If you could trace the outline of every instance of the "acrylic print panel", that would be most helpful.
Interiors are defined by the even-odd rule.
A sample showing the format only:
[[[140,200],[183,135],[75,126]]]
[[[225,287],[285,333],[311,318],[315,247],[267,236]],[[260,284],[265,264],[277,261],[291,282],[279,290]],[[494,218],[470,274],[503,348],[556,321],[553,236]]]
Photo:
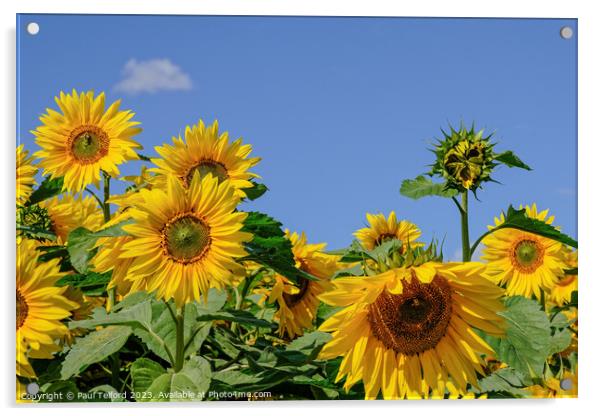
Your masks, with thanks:
[[[17,264],[16,299],[17,401],[102,401],[415,399],[577,397],[577,337],[576,84],[577,20],[183,16],[18,15]]]

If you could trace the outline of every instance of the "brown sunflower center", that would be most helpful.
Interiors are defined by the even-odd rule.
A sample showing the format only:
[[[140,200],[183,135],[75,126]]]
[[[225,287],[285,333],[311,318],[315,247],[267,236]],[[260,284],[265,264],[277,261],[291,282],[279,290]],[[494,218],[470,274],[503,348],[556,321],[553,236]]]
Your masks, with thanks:
[[[198,164],[190,168],[185,178],[186,185],[187,187],[191,183],[194,176],[195,172],[199,172],[201,179],[205,176],[210,173],[217,178],[220,183],[228,178],[228,172],[224,164],[216,161],[210,160],[203,160]]]
[[[211,244],[211,240],[210,227],[202,220],[192,214],[186,213],[175,217],[167,223],[162,232],[162,245],[166,253],[175,261],[186,264],[195,262],[204,257]]]
[[[94,163],[108,154],[109,144],[109,139],[106,133],[99,127],[91,125],[82,125],[72,131],[68,139],[68,147],[73,157],[82,164],[89,164]]]
[[[283,293],[283,297],[286,304],[289,308],[293,307],[299,303],[303,298],[307,292],[309,288],[309,284],[310,284],[308,279],[301,278],[299,284],[299,291],[294,294]]]
[[[410,355],[419,353],[435,347],[445,334],[452,314],[451,288],[445,279],[436,276],[431,283],[425,284],[415,279],[410,283],[404,283],[403,293],[399,296],[384,291],[369,308],[368,319],[373,335],[387,347],[405,355]]]
[[[16,292],[16,328],[17,330],[21,328],[27,318],[29,310],[29,307],[24,297],[18,289]]]
[[[539,241],[532,239],[521,239],[513,244],[512,248],[511,257],[512,264],[518,269],[523,272],[530,273],[534,272],[543,262],[544,248]]]

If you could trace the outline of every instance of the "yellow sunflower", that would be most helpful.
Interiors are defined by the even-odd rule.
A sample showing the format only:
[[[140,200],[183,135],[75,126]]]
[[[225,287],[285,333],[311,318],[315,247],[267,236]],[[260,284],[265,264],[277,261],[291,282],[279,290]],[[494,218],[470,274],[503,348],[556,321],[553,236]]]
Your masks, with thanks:
[[[401,241],[403,245],[403,249],[406,249],[409,244],[411,248],[423,245],[414,241],[420,237],[421,232],[415,224],[407,221],[398,221],[395,212],[391,211],[387,219],[383,214],[365,214],[370,227],[363,228],[354,233],[355,236],[360,242],[363,247],[368,250],[372,250],[377,246],[390,239],[397,239]]]
[[[93,231],[97,230],[103,223],[103,216],[95,199],[91,197],[74,196],[69,194],[62,195],[42,201],[38,204],[23,208],[18,211],[18,221],[20,225],[49,230],[53,232],[57,237],[56,241],[51,243],[60,245],[66,243],[70,232],[79,227],[84,227]],[[28,236],[26,231],[22,235]]]
[[[555,286],[551,289],[550,300],[551,301],[560,306],[571,301],[572,292],[578,290],[578,274],[564,274],[559,280]],[[578,252],[572,250],[566,249],[565,252],[567,268],[570,269],[578,267]]]
[[[505,228],[496,231],[483,239],[484,248],[482,259],[488,263],[488,275],[497,283],[506,287],[507,295],[520,295],[528,297],[535,295],[538,300],[541,296],[541,290],[549,291],[555,286],[567,267],[562,244],[558,242],[521,230],[509,228]],[[538,212],[535,204],[525,207],[528,216],[552,225],[554,216],[548,217],[548,210]],[[500,218],[493,219],[496,227],[505,221],[503,213]]]
[[[17,374],[26,377],[36,377],[29,363],[28,357],[37,358],[52,358],[53,353],[61,349],[55,341],[67,334],[68,328],[60,321],[70,316],[72,310],[79,306],[75,303],[70,301],[63,295],[66,289],[54,286],[57,280],[66,274],[59,271],[57,258],[47,262],[38,262],[35,241],[24,240],[17,248],[16,299],[16,322]]]
[[[448,388],[448,393],[466,396],[468,384],[478,387],[477,374],[484,374],[485,362],[481,354],[495,355],[489,345],[475,332],[475,328],[495,336],[504,336],[503,320],[497,313],[504,308],[499,299],[504,292],[484,276],[485,266],[479,263],[453,263],[445,264],[428,262],[419,266],[392,269],[379,275],[366,277],[346,277],[333,280],[334,289],[320,296],[325,303],[344,308],[325,321],[320,327],[321,331],[332,332],[333,338],[325,345],[320,354],[323,360],[343,356],[336,381],[346,378],[344,388],[348,390],[359,381],[363,381],[366,399],[376,399],[380,390],[384,399],[414,398],[441,397],[445,394],[448,383],[452,383],[453,391]]]
[[[556,378],[552,378],[543,381],[543,385],[535,385],[524,389],[531,393],[531,397],[536,398],[578,398],[578,369],[574,372],[565,371],[560,379]]]
[[[29,157],[29,152],[25,150],[23,145],[19,145],[16,149],[16,205],[23,205],[29,198],[33,190],[33,187],[36,183],[35,176],[38,170],[33,164],[33,157]]]
[[[41,158],[40,165],[44,170],[44,175],[51,174],[53,178],[64,177],[63,190],[78,192],[90,184],[99,185],[101,170],[114,177],[119,175],[118,165],[130,160],[138,159],[136,150],[142,147],[131,138],[141,132],[140,128],[136,127],[139,123],[131,120],[135,113],[119,110],[120,100],[113,102],[105,112],[105,97],[104,92],[95,97],[93,91],[78,93],[74,89],[71,95],[62,92],[55,100],[61,112],[50,109],[40,117],[42,125],[32,132],[36,137],[36,142],[43,149],[35,153],[36,157]]]
[[[202,177],[210,173],[218,178],[219,182],[228,180],[242,199],[245,195],[242,189],[252,187],[251,179],[258,176],[248,170],[259,162],[261,158],[248,158],[253,148],[248,144],[243,145],[241,137],[230,144],[227,132],[219,134],[217,121],[207,128],[201,119],[198,124],[186,127],[184,140],[180,137],[172,137],[173,145],[158,146],[154,148],[162,158],[155,158],[151,161],[159,167],[148,170],[157,174],[153,182],[160,187],[165,185],[167,176],[171,174],[177,176],[185,187],[189,186],[195,172],[199,172]]]
[[[157,297],[167,300],[173,298],[179,307],[188,302],[200,299],[200,293],[206,294],[210,287],[222,288],[231,284],[233,274],[244,273],[244,268],[235,260],[246,255],[243,243],[251,240],[252,234],[240,231],[248,214],[234,211],[240,200],[232,186],[227,182],[219,183],[217,178],[209,175],[201,179],[200,174],[195,174],[188,189],[174,176],[168,177],[166,191],[156,188],[152,190],[143,189],[139,192],[141,203],[134,203],[130,214],[136,223],[122,227],[134,238],[122,245],[120,259],[134,259],[128,269],[126,279],[136,282],[143,278],[143,284],[148,291],[155,292]]]
[[[316,317],[318,307],[320,302],[318,296],[330,287],[330,280],[337,267],[337,257],[322,253],[327,244],[308,244],[305,233],[299,234],[286,231],[286,236],[291,242],[293,246],[293,254],[298,268],[318,278],[320,281],[312,281],[301,278],[299,287],[296,286],[284,276],[276,275],[274,285],[269,296],[269,302],[278,302],[278,309],[274,316],[275,320],[279,323],[279,333],[282,338],[286,334],[288,338],[292,339],[303,334],[303,330],[311,327]]]

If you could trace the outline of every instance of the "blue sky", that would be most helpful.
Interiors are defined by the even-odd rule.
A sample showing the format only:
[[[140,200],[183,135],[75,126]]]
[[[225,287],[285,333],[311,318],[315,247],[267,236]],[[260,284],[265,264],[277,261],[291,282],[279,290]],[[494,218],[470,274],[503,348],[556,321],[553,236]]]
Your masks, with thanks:
[[[446,258],[459,257],[460,238],[458,213],[451,201],[435,197],[414,201],[398,195],[400,181],[427,171],[433,155],[427,150],[448,124],[471,123],[495,134],[498,150],[514,150],[534,171],[500,167],[494,176],[502,185],[490,183],[471,205],[471,236],[475,239],[501,210],[512,204],[537,202],[539,207],[550,208],[562,230],[575,237],[577,232],[576,21],[565,19],[468,19],[139,16],[21,15],[18,20],[18,140],[30,149],[37,149],[31,134],[46,107],[56,107],[52,98],[64,89],[106,91],[109,100],[123,99],[122,107],[134,110],[145,131],[138,137],[148,155],[156,155],[153,148],[181,132],[187,124],[218,119],[222,130],[228,130],[232,138],[242,137],[263,160],[255,169],[271,192],[246,207],[267,212],[294,230],[305,230],[312,242],[325,241],[332,249],[348,245],[355,230],[365,225],[365,212],[397,212],[399,216],[419,224],[425,240],[445,237]],[[567,41],[559,36],[560,27],[571,26],[576,35]],[[33,37],[24,30],[31,20],[38,23],[41,31]],[[138,162],[121,170],[128,175],[139,171]]]

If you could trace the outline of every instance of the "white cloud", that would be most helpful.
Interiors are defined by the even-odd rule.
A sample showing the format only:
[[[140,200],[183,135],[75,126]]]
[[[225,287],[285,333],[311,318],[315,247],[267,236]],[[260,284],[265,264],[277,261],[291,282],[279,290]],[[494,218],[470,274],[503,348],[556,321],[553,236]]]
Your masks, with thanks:
[[[115,86],[115,90],[131,94],[146,93],[154,93],[160,91],[174,91],[178,90],[183,91],[192,89],[192,82],[189,75],[183,72],[181,68],[173,63],[168,59],[154,59],[143,61],[139,61],[135,59],[130,59],[126,64],[123,71],[124,78]]]

